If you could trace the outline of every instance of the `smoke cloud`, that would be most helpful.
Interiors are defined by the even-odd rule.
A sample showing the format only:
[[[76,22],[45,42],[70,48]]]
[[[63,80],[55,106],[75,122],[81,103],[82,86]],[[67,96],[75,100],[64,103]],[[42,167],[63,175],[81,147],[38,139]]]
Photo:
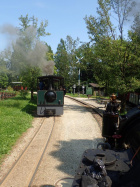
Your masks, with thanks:
[[[14,54],[11,57],[11,62],[16,69],[16,71],[19,71],[24,68],[28,66],[29,67],[39,67],[42,71],[42,75],[50,75],[54,73],[54,62],[52,61],[47,61],[46,53],[48,52],[48,47],[36,37],[37,35],[37,30],[32,26],[28,27],[25,31],[22,31],[12,26],[7,24],[2,27],[0,27],[0,33],[7,35],[7,40],[10,40],[9,45],[11,45],[12,54]]]
[[[130,17],[132,15],[133,16],[137,15],[139,13],[140,5],[140,1],[138,0],[133,1],[135,2],[135,6],[133,7],[132,8],[131,12],[130,13]]]
[[[9,34],[11,36],[17,35],[18,33],[18,29],[9,24],[4,24],[6,25],[0,26],[0,33],[7,34]]]
[[[13,42],[14,43],[18,37],[18,29],[13,26],[10,24],[6,24],[2,26],[0,26],[0,32],[3,36],[5,38],[6,46],[7,48],[11,46]]]
[[[140,1],[138,0],[134,0],[134,5],[130,7],[131,9],[131,10],[128,15],[128,22],[126,24],[132,25],[135,17],[139,14],[140,5]]]

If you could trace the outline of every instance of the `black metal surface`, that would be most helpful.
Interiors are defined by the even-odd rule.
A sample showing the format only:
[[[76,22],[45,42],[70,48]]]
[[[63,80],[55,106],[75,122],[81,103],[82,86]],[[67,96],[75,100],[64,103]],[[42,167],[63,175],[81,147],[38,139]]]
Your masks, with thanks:
[[[56,99],[56,92],[55,92],[51,90],[47,91],[45,94],[45,98],[47,102],[51,103],[55,101]]]
[[[46,116],[49,115],[47,116],[54,115],[56,114],[56,110],[54,109],[45,109],[44,113],[45,112],[44,116],[45,114]]]
[[[116,124],[118,124],[118,114],[111,114],[107,112],[104,112],[103,115],[103,120],[102,135],[104,137],[112,137],[112,136],[116,130]]]
[[[100,149],[95,150],[97,151],[93,150],[88,150],[84,155],[84,157],[88,160],[86,161],[90,161],[92,163],[95,158],[98,159],[102,160],[104,162],[105,166],[111,165],[115,163],[116,159],[116,158],[112,153],[111,155],[110,151],[106,150],[104,151]]]
[[[90,149],[85,151],[82,157],[80,164],[76,173],[74,183],[73,181],[72,187],[81,187],[82,185],[82,176],[87,167],[91,166],[93,163],[94,159],[98,159],[102,161],[104,163],[106,171],[107,171],[107,176],[111,179],[112,183],[112,187],[113,185],[114,187],[118,185],[118,181],[120,183],[122,179],[123,176],[129,172],[130,168],[130,164],[129,160],[130,160],[129,156],[131,156],[131,152],[129,151],[118,152],[111,150],[102,150],[98,149],[92,150],[94,149]]]
[[[75,178],[73,182],[72,187],[90,187],[94,186],[99,187],[140,187],[140,108],[139,106],[128,112],[127,116],[120,116],[118,121],[118,114],[111,111],[113,109],[104,112],[103,117],[103,127],[102,134],[106,139],[106,143],[100,143],[98,147],[101,145],[102,149],[90,149],[85,151],[80,162],[80,164],[75,175]],[[95,162],[98,159],[101,164],[101,169],[104,163],[104,172],[105,170],[107,175],[103,175],[103,168],[99,173],[99,169],[95,168]],[[106,145],[110,142],[111,148],[108,146]]]

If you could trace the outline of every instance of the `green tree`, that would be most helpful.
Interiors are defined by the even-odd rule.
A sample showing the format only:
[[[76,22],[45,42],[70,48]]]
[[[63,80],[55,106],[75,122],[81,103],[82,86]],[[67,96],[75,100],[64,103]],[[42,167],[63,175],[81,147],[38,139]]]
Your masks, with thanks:
[[[77,39],[75,40],[70,36],[68,35],[66,38],[65,42],[67,54],[68,56],[68,62],[70,70],[69,71],[69,86],[71,86],[76,83],[78,82],[78,73],[79,63],[75,63],[77,62],[76,55],[76,51],[79,44],[79,38],[75,38]]]
[[[65,86],[68,87],[72,86],[73,84],[77,82],[78,78],[78,70],[77,68],[75,55],[76,51],[79,41],[78,37],[76,40],[72,39],[72,37],[67,35],[66,40],[61,39],[59,45],[58,43],[57,51],[55,57],[55,61],[57,70],[57,74],[63,76],[65,79]]]
[[[95,61],[94,56],[94,48],[92,45],[91,47],[89,43],[85,43],[81,45],[76,51],[76,56],[82,59],[80,64],[78,64],[81,71],[81,75],[80,80],[81,78],[81,84],[91,83],[92,82],[96,82],[94,72]]]
[[[20,26],[21,24],[21,29],[19,29],[23,32],[25,32],[27,28],[32,27],[36,29],[36,37],[39,38],[40,38],[40,36],[50,35],[50,33],[48,32],[46,32],[46,27],[48,26],[48,22],[46,19],[43,23],[43,21],[41,22],[39,28],[38,25],[38,18],[36,18],[33,16],[29,18],[28,14],[26,14],[25,18],[22,14],[19,18],[20,22],[21,20]],[[27,42],[26,42],[27,44],[29,43]],[[30,46],[30,43],[29,44]]]
[[[0,73],[8,71],[7,70],[6,65],[7,65],[6,60],[5,62],[2,52],[0,55]]]
[[[55,57],[55,65],[57,69],[57,75],[63,76],[65,79],[65,85],[68,86],[69,80],[69,76],[70,68],[68,59],[68,55],[66,50],[65,41],[62,39],[61,38],[59,45],[58,43],[57,51]]]
[[[33,91],[36,91],[37,89],[37,77],[40,76],[41,76],[41,72],[40,68],[36,67],[30,67],[26,68],[26,70],[22,71],[21,76],[21,81],[23,82],[23,86],[26,86],[30,91],[31,89],[31,99],[33,99]]]
[[[101,84],[107,87],[112,91],[118,91],[121,95],[121,109],[122,113],[125,109],[126,97],[127,92],[133,91],[139,87],[140,83],[137,77],[139,71],[138,68],[135,69],[131,67],[139,67],[139,63],[138,56],[139,47],[135,45],[132,41],[126,41],[123,37],[123,29],[124,23],[127,19],[128,14],[131,9],[130,7],[133,7],[134,3],[130,0],[124,0],[120,1],[114,0],[98,0],[99,7],[97,10],[99,17],[90,16],[89,19],[87,16],[85,19],[90,37],[94,43],[94,47],[95,52],[94,53],[96,61],[95,71],[96,75],[96,80]],[[111,12],[112,8],[118,19],[118,28],[121,36],[117,37],[115,27],[112,23],[110,17]],[[136,51],[137,55],[134,54],[134,51]]]
[[[6,88],[8,85],[8,77],[6,73],[2,73],[1,71],[0,76],[0,88]]]
[[[54,56],[53,51],[51,47],[52,46],[49,46],[46,42],[46,45],[48,49],[46,56],[46,57],[48,61],[53,60],[54,60]]]
[[[11,75],[12,73],[10,69],[11,67],[11,60],[10,62],[11,52],[9,50],[9,49],[6,50],[0,53],[0,74],[3,78],[3,76],[6,77],[6,80],[4,77],[4,79],[6,82],[5,86],[4,87],[4,88],[7,87],[7,78],[8,76],[8,86],[11,82]]]
[[[51,46],[49,46],[46,42],[47,49],[48,47],[48,53],[47,51],[46,57],[47,61],[53,61],[54,63],[55,58],[55,54],[54,54],[52,49]],[[57,75],[57,69],[55,65],[54,66],[54,75]]]
[[[33,77],[34,79],[36,84],[36,79],[40,74],[40,72],[46,70],[47,60],[47,58],[51,58],[51,56],[46,56],[47,50],[48,52],[48,47],[42,42],[40,41],[40,37],[43,36],[49,35],[50,34],[46,32],[46,28],[48,24],[48,23],[45,19],[45,22],[41,22],[39,26],[38,25],[38,19],[33,16],[29,18],[27,13],[25,17],[21,15],[22,16],[18,19],[21,21],[21,26],[18,39],[17,39],[15,44],[13,46],[13,51],[11,59],[11,70],[15,72],[15,76],[19,75],[20,79],[24,80],[24,84],[26,81],[26,85],[30,85],[27,87],[31,89],[31,99],[33,98],[33,94],[34,86],[32,83]],[[35,74],[33,76],[32,72],[33,73]],[[28,77],[26,79],[25,75],[26,76]]]

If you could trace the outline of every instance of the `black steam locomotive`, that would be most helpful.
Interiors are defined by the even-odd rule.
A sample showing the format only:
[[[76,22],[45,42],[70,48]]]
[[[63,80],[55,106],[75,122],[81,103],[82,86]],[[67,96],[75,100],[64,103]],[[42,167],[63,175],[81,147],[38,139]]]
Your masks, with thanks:
[[[118,116],[118,106],[115,96],[112,96],[112,100],[108,105],[103,115],[103,120],[102,135],[105,139],[105,143],[100,143],[97,147],[97,149],[89,149],[85,151],[80,162],[80,164],[75,176],[72,187],[140,187],[140,107],[138,106],[129,111],[126,116]]]

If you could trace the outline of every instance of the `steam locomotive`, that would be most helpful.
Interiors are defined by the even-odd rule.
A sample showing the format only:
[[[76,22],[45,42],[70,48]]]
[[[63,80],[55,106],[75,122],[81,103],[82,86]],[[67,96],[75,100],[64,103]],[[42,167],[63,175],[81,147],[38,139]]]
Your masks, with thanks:
[[[38,91],[37,92],[37,115],[40,116],[58,115],[62,115],[63,114],[64,96],[65,92],[64,83],[64,78],[60,76],[49,75],[47,76],[42,76],[37,78]]]
[[[105,139],[105,143],[99,143],[96,149],[89,149],[84,152],[78,168],[73,182],[72,187],[140,187],[140,106],[138,106],[129,111],[126,116],[119,116],[117,111],[118,105],[114,98],[108,105],[105,112],[103,114],[103,118],[102,135]]]

